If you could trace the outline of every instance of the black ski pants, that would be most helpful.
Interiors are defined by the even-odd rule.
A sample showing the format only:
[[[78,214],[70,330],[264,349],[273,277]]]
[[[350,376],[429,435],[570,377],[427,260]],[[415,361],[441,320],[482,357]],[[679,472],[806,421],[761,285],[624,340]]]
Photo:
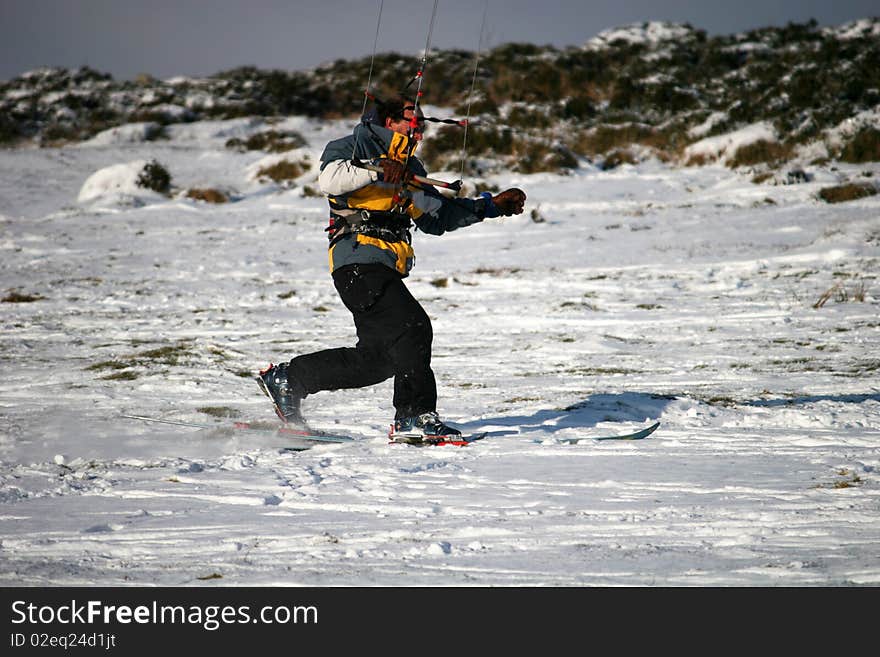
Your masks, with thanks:
[[[299,356],[291,360],[287,375],[302,386],[306,395],[321,391],[364,387],[376,384],[394,376],[394,394],[395,420],[436,410],[437,393],[435,377],[430,365],[433,333],[429,316],[409,291],[397,271],[380,264],[355,264],[339,268],[332,273],[334,284],[344,304],[353,315],[358,341],[355,347],[329,349]]]

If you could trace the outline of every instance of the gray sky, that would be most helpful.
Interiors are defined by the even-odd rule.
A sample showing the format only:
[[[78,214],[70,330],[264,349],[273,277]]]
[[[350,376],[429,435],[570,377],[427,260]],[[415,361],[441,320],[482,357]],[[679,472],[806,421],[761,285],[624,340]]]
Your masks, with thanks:
[[[123,80],[145,72],[162,79],[177,75],[204,76],[244,65],[286,70],[307,69],[335,59],[368,56],[373,47],[380,0],[353,1],[237,0],[0,0],[0,81],[41,66],[90,67]],[[686,22],[713,35],[816,19],[820,25],[837,25],[858,18],[880,16],[880,1],[868,0],[489,0],[483,49],[513,41],[560,46],[579,45],[604,29],[647,20]],[[425,46],[433,0],[384,0],[378,51],[417,54]],[[431,46],[476,50],[485,0],[440,0]]]

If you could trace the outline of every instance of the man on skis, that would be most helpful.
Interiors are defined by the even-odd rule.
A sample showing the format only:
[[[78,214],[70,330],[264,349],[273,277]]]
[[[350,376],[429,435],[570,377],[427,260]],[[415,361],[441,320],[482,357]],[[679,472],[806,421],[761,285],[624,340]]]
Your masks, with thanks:
[[[472,225],[486,218],[522,214],[526,195],[519,189],[509,189],[494,196],[485,191],[478,199],[445,198],[433,186],[414,180],[412,176],[427,176],[423,164],[412,154],[424,131],[424,119],[418,104],[400,96],[375,107],[355,129],[352,135],[329,142],[321,158],[319,184],[330,205],[329,256],[332,277],[339,296],[353,316],[359,342],[353,347],[328,349],[295,357],[288,363],[268,366],[256,379],[284,422],[304,424],[300,406],[303,398],[319,391],[366,387],[394,377],[393,403],[395,410],[393,434],[418,435],[427,440],[459,435],[459,431],[442,422],[436,411],[437,391],[431,364],[432,327],[429,317],[403,283],[415,260],[411,240],[411,228],[435,235]],[[358,166],[365,161],[381,167],[381,173]]]

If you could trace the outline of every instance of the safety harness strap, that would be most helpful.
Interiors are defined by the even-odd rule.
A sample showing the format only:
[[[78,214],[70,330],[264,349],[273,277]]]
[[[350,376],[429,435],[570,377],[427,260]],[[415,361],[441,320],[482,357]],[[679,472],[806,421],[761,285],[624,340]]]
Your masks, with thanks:
[[[360,234],[390,242],[405,242],[411,245],[411,218],[404,213],[361,210],[353,210],[345,208],[335,209],[331,201],[331,208],[329,224],[326,230],[331,247],[345,236],[353,233]]]

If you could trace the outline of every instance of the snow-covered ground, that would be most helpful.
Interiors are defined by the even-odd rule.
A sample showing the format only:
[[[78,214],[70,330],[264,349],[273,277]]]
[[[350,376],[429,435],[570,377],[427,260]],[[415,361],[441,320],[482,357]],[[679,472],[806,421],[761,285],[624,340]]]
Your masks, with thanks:
[[[391,384],[310,396],[304,406],[313,425],[362,437],[357,442],[286,453],[259,436],[145,423],[120,417],[129,413],[228,426],[230,418],[272,421],[275,415],[251,378],[259,368],[303,352],[355,342],[350,316],[337,298],[326,269],[325,201],[302,193],[313,172],[287,190],[252,175],[264,154],[226,149],[225,141],[268,128],[256,120],[174,125],[167,141],[142,141],[143,125],[67,148],[0,150],[0,377],[0,584],[11,585],[855,585],[880,585],[880,326],[877,272],[880,261],[880,196],[834,206],[815,200],[817,189],[880,167],[807,168],[810,183],[760,186],[720,165],[679,169],[652,162],[603,173],[587,165],[572,175],[504,175],[488,182],[525,189],[530,197],[524,216],[491,221],[438,238],[416,234],[417,263],[408,284],[435,322],[434,362],[443,417],[469,431],[488,430],[491,437],[467,448],[390,446],[383,436],[392,417]],[[125,184],[134,169],[155,158],[169,169],[178,188],[215,187],[235,200],[221,205],[145,193]],[[310,141],[296,156],[316,161],[324,142],[348,132],[352,125],[292,118],[274,129],[296,129]],[[645,426],[655,419],[663,424],[647,441],[561,443],[563,438],[606,434]]]

